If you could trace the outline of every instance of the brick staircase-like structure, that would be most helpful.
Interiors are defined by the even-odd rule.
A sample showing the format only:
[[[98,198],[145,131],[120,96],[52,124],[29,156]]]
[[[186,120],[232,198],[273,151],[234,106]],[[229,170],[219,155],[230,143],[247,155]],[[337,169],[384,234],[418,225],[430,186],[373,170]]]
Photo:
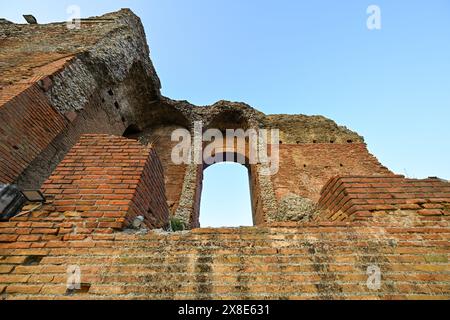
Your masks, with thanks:
[[[322,218],[334,221],[361,220],[369,219],[384,213],[394,213],[399,210],[408,211],[423,216],[441,216],[450,214],[450,183],[437,179],[430,178],[421,180],[415,179],[407,179],[403,176],[397,175],[387,175],[385,176],[338,176],[329,180],[322,189],[319,206],[326,211]]]
[[[1,224],[0,292],[4,298],[15,299],[248,299],[448,299],[450,294],[449,250],[450,230],[448,216],[438,221],[429,217],[422,218],[409,226],[380,223],[321,223],[307,224],[281,223],[268,226],[234,229],[198,229],[186,232],[168,234],[152,232],[146,235],[127,234],[123,232],[111,234],[92,234],[76,241],[39,241],[31,236],[16,237],[20,233],[38,235],[33,227],[40,223],[53,223],[36,218],[28,222],[13,221]],[[81,290],[67,290],[67,270],[72,264],[81,267]],[[367,269],[371,266],[379,267],[381,274],[381,288],[369,290]]]

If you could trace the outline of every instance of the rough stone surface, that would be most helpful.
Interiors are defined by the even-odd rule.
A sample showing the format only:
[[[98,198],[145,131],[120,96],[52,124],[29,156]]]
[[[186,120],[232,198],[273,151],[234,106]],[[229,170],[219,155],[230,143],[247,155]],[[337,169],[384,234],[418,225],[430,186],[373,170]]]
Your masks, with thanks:
[[[279,209],[279,215],[276,217],[281,221],[303,221],[308,222],[314,220],[317,215],[319,214],[319,210],[316,203],[309,199],[293,194],[288,194],[281,199]]]
[[[339,126],[333,121],[322,116],[290,115],[268,115],[264,122],[266,127],[271,128],[278,128],[281,132],[280,137],[282,142],[288,144],[313,143],[360,143],[364,142],[364,138],[360,136],[356,133],[343,126]]]

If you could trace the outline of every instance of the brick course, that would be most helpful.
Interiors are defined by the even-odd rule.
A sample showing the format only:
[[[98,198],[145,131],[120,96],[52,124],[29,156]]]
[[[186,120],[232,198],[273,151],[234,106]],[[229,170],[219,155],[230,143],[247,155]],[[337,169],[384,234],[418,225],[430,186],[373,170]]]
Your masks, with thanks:
[[[145,147],[137,141],[116,136],[91,134],[82,136],[79,142],[75,145],[56,169],[53,174],[42,186],[42,191],[52,199],[51,210],[62,213],[66,216],[71,216],[84,218],[92,224],[91,228],[121,229],[133,220],[136,216],[141,215],[146,218],[145,222],[151,228],[158,228],[167,226],[168,220],[168,209],[165,196],[162,166],[154,150],[150,147]]]
[[[319,202],[319,206],[326,211],[323,217],[328,219],[340,221],[366,219],[374,216],[375,212],[385,212],[403,210],[407,210],[414,211],[415,214],[426,216],[440,216],[450,214],[450,183],[435,179],[407,179],[403,176],[397,175],[390,175],[386,176],[337,176],[329,180],[322,189]]]
[[[186,233],[163,234],[152,232],[146,235],[139,235],[118,233],[106,235],[90,235],[82,240],[35,242],[43,245],[35,249],[30,242],[0,242],[0,255],[6,258],[0,260],[0,287],[4,290],[2,297],[6,299],[230,299],[450,299],[450,219],[442,216],[438,222],[425,218],[421,221],[406,226],[401,223],[362,222],[342,223],[279,223],[258,227],[246,228],[196,229]],[[67,269],[68,265],[78,265],[81,270],[81,281],[88,288],[87,292],[66,293]],[[367,288],[367,270],[368,266],[378,266],[381,272],[381,286],[379,290]],[[12,222],[6,228],[15,227]]]
[[[393,173],[385,167],[381,165],[373,155],[369,153],[365,144],[363,143],[332,144],[328,143],[304,143],[296,145],[294,144],[284,144],[280,145],[280,169],[278,173],[272,177],[275,193],[278,200],[289,194],[295,194],[312,200],[316,202],[320,197],[320,192],[322,188],[328,180],[337,175],[393,175]]]
[[[65,127],[67,120],[52,107],[37,84],[31,86],[19,95],[0,107],[0,152],[0,182],[5,183],[13,183],[28,166],[51,142]]]

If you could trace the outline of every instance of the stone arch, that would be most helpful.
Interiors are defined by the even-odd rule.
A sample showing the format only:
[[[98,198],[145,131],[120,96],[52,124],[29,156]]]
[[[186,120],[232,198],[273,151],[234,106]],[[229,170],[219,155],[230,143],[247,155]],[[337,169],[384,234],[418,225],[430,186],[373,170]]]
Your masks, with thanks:
[[[216,111],[217,113],[212,116],[212,118],[207,125],[207,129],[219,129],[220,131],[224,131],[227,129],[242,129],[246,130],[251,126],[246,116],[244,111],[240,109],[225,109]]]
[[[257,211],[258,197],[258,193],[259,189],[256,183],[257,179],[254,178],[257,176],[257,166],[250,164],[249,158],[244,154],[240,154],[231,150],[230,152],[224,149],[214,154],[219,156],[220,160],[210,164],[205,161],[201,169],[201,176],[198,187],[199,193],[198,206],[199,210],[197,220],[198,218],[198,226],[204,227],[199,223],[204,213],[201,208],[203,199],[204,183],[205,171],[219,163],[232,163],[240,165],[246,169],[249,189],[242,191],[248,193],[250,204],[251,220],[253,225],[259,224]],[[245,210],[244,212],[239,212],[239,214],[247,216],[249,211]],[[232,221],[228,221],[231,223],[226,225],[227,226],[234,225],[239,226]],[[240,161],[240,157],[244,159],[244,162]],[[229,167],[224,169],[230,169]]]
[[[200,208],[201,194],[203,190],[203,175],[205,170],[210,167],[218,163],[227,162],[231,162],[240,164],[246,167],[248,174],[250,190],[251,207],[253,224],[256,225],[259,223],[260,217],[262,213],[257,211],[259,210],[258,203],[258,199],[260,199],[260,190],[257,181],[258,170],[256,165],[250,163],[249,157],[245,154],[240,154],[232,149],[223,148],[214,155],[214,157],[218,155],[221,160],[214,163],[210,164],[205,160],[201,168],[201,176],[199,180],[197,188],[198,188],[200,194],[199,199],[198,209],[199,211],[197,215],[198,223],[195,221],[195,225],[199,225],[199,221],[201,213]],[[239,158],[243,158],[245,163],[239,162]]]
[[[143,131],[135,124],[130,124],[125,130],[123,134],[123,138],[124,137],[132,139],[137,139],[141,133]]]
[[[206,170],[209,167],[214,165],[215,164],[225,162],[229,162],[238,163],[248,168],[250,167],[250,163],[249,159],[246,155],[242,155],[239,153],[232,150],[231,150],[224,149],[220,151],[215,153],[214,155],[219,155],[222,160],[211,164],[206,161],[204,161],[202,170]],[[240,163],[239,158],[241,155],[244,160],[244,163]]]
[[[203,134],[209,129],[217,129],[224,135],[227,129],[242,129],[244,133],[244,137],[236,137],[233,146],[226,146],[225,140],[223,145],[218,144],[215,148],[216,154],[233,155],[240,154],[245,159],[243,164],[246,166],[249,172],[249,184],[251,188],[252,213],[254,225],[261,225],[268,221],[274,206],[275,200],[270,177],[262,176],[259,172],[261,165],[254,161],[248,161],[251,157],[249,140],[247,135],[250,128],[256,131],[260,127],[261,113],[246,105],[241,103],[232,103],[223,101],[206,108],[196,108],[192,120],[203,120]],[[209,166],[204,164],[194,164],[188,165],[184,181],[183,190],[180,199],[180,205],[174,214],[175,218],[183,222],[187,228],[195,228],[200,227],[199,219],[202,190],[203,172]],[[236,147],[241,144],[245,145],[244,151]],[[206,141],[203,145],[202,155],[205,149],[205,145],[212,144]],[[231,161],[236,162],[240,162],[233,156]]]
[[[174,125],[185,128],[190,128],[192,124],[189,115],[187,115],[181,110],[169,104],[159,101],[157,102],[150,102],[148,107],[142,116],[143,116],[146,128],[148,128],[166,125],[170,126]]]

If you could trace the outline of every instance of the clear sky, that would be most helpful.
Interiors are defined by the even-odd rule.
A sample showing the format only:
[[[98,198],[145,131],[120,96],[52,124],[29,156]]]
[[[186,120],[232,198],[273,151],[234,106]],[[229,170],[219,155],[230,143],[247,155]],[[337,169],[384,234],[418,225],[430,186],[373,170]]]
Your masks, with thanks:
[[[151,51],[151,56],[163,85],[162,93],[174,99],[185,99],[200,105],[210,104],[221,99],[246,102],[266,113],[315,114],[325,115],[363,135],[371,151],[384,164],[397,173],[419,178],[435,175],[450,180],[450,1],[446,0],[308,0],[134,0],[82,1],[16,0],[0,2],[0,16],[16,22],[23,21],[22,14],[33,13],[41,23],[67,20],[66,8],[70,5],[79,5],[83,17],[101,14],[126,7],[131,8],[143,21]],[[211,166],[205,173],[202,219],[211,216],[204,224],[233,225],[248,224],[249,212],[248,184],[245,169],[232,164]],[[381,8],[382,30],[367,30],[367,7],[373,3]],[[228,192],[233,192],[233,201],[220,201]],[[230,214],[232,223],[222,222],[222,218]]]

